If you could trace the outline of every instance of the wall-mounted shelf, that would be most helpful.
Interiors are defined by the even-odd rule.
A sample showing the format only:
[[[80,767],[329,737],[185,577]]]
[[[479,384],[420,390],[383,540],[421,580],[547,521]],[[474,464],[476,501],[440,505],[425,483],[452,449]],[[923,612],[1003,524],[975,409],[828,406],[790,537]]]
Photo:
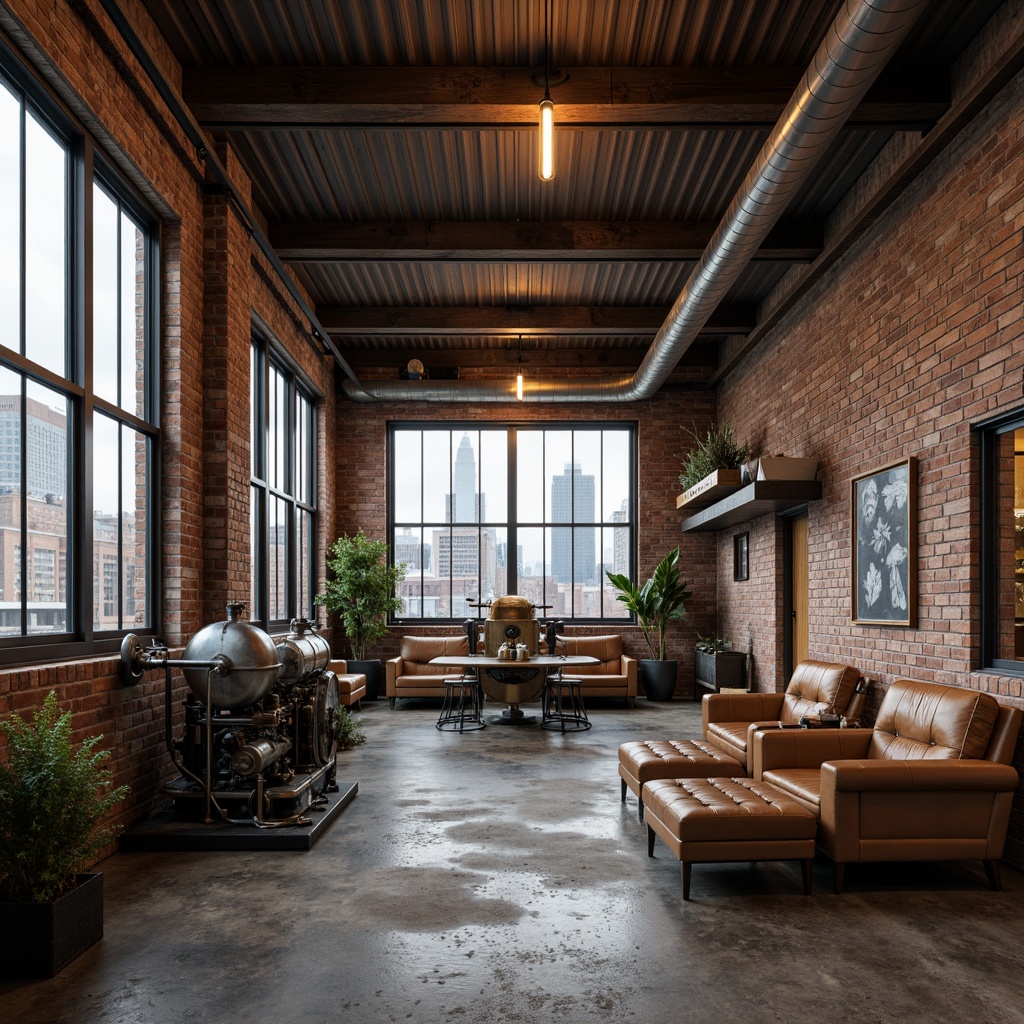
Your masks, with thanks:
[[[738,525],[763,515],[789,512],[811,501],[822,498],[822,483],[817,480],[804,481],[755,481],[712,505],[688,517],[682,524],[681,531],[715,531]]]

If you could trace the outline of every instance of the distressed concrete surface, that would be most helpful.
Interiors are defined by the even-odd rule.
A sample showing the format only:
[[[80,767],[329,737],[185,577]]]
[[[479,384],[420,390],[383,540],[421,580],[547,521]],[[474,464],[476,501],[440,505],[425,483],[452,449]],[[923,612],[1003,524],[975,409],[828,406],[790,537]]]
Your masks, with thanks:
[[[633,797],[620,804],[616,752],[619,742],[650,737],[685,738],[699,735],[699,709],[690,703],[654,704],[641,700],[632,712],[611,704],[593,709],[591,732],[564,736],[535,728],[494,727],[461,735],[435,731],[436,703],[367,704],[362,720],[368,743],[340,756],[339,778],[359,781],[359,794],[309,853],[119,854],[105,861],[106,929],[103,941],[49,982],[0,983],[0,1018],[25,1024],[232,1022],[451,1022],[511,1024],[557,1021],[729,1022],[810,1021],[830,1024],[1023,1022],[1021,921],[1024,916],[1024,877],[1004,868],[1004,893],[991,893],[979,864],[876,865],[848,868],[845,895],[832,895],[830,863],[816,861],[814,895],[803,897],[797,864],[711,865],[694,867],[691,904],[682,903],[678,864],[659,842],[650,860]]]

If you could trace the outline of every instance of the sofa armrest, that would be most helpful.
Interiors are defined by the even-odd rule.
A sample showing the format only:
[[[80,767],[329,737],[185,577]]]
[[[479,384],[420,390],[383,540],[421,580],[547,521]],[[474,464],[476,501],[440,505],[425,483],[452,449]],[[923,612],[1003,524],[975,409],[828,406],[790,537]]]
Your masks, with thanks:
[[[621,657],[621,674],[627,677],[627,696],[631,698],[637,696],[638,674],[638,666],[637,659],[631,656],[623,654]]]
[[[827,761],[866,757],[872,734],[872,729],[837,729],[765,728],[754,732],[752,748],[748,753],[748,769],[753,779],[760,780],[764,771],[791,768],[818,768]]]
[[[736,722],[777,721],[782,710],[784,694],[778,693],[754,693],[734,694],[706,694],[702,702],[702,732],[706,739],[708,724],[715,722]]]
[[[327,667],[337,675],[343,675],[348,674],[347,669],[347,661],[342,659],[334,659],[329,662]]]
[[[396,683],[397,677],[403,674],[403,658],[398,656],[385,661],[386,688],[386,696],[393,697],[396,695]]]
[[[1017,771],[1010,766],[978,759],[924,759],[906,760],[855,759],[829,761],[822,764],[822,787],[839,792],[923,792],[931,791],[954,792],[1014,792],[1020,782]]]

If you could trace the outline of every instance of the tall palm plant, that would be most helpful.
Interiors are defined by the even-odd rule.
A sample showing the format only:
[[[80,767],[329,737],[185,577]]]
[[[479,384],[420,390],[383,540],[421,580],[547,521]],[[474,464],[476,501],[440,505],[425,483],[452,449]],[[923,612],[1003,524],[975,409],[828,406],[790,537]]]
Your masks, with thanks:
[[[657,566],[651,578],[640,587],[624,575],[608,572],[607,578],[619,593],[617,597],[637,619],[647,646],[653,658],[662,661],[666,660],[666,637],[670,621],[685,618],[685,603],[692,595],[681,578],[679,568],[680,551],[678,547],[667,554]]]

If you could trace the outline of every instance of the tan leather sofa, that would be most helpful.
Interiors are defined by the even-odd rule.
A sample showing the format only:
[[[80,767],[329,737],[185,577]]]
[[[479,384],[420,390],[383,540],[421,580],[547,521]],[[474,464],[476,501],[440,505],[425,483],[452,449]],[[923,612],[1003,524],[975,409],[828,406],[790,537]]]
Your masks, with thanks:
[[[629,707],[634,707],[637,691],[637,659],[623,653],[621,636],[617,634],[595,636],[558,636],[556,650],[558,654],[591,656],[599,659],[597,664],[572,666],[566,669],[565,675],[581,679],[581,692],[584,699],[591,697],[623,697]]]
[[[385,661],[386,685],[386,694],[393,709],[398,698],[440,697],[445,696],[444,678],[458,675],[460,670],[449,667],[429,665],[431,659],[440,656],[468,654],[468,638],[464,633],[457,636],[425,637],[407,636],[402,637],[399,656]]]
[[[328,665],[328,670],[336,674],[341,705],[361,708],[361,700],[366,694],[366,676],[362,673],[348,673],[346,660],[331,660]]]
[[[864,697],[863,692],[858,692],[859,674],[852,666],[808,660],[798,664],[784,693],[707,694],[702,701],[702,726],[705,739],[736,760],[749,772],[748,749],[753,732],[759,725],[769,723],[798,726],[801,717],[835,714],[852,719],[858,718]]]
[[[999,869],[1013,796],[1021,780],[1011,764],[1023,711],[1000,705],[992,696],[970,690],[900,679],[886,692],[873,729],[811,730],[761,729],[752,739],[752,774],[796,800],[818,817],[818,843],[836,863],[835,890],[841,892],[845,864],[853,862],[982,859],[992,887],[1000,888]]]

